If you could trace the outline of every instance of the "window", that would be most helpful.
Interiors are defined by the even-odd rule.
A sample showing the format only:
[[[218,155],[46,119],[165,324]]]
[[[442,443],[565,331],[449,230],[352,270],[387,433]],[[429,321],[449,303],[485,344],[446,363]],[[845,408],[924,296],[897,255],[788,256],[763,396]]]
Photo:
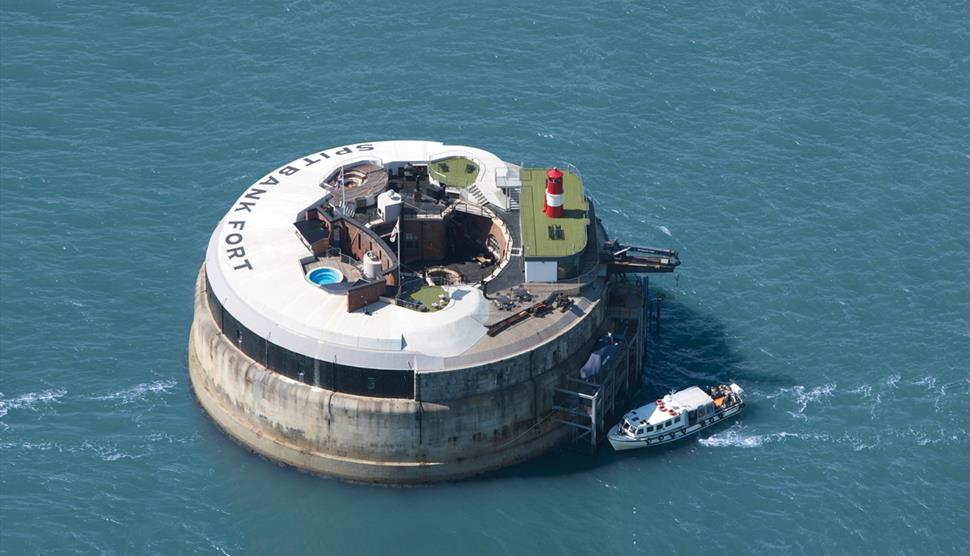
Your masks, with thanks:
[[[646,430],[648,432],[652,432],[654,429],[654,427],[652,426],[648,426]]]
[[[416,249],[418,246],[418,240],[416,235],[411,233],[404,233],[404,248],[409,249]]]

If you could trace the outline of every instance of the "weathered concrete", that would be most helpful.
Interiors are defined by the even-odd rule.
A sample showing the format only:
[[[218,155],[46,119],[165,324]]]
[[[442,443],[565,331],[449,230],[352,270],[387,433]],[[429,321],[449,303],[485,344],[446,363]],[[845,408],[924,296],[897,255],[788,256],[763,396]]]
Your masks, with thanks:
[[[564,439],[570,432],[555,420],[552,410],[552,386],[575,374],[604,323],[605,305],[597,300],[583,319],[571,324],[569,329],[537,346],[535,350],[502,361],[462,369],[416,372],[416,400],[377,398],[350,395],[304,384],[269,370],[242,353],[216,326],[208,306],[203,268],[197,279],[194,318],[189,340],[189,369],[192,385],[200,404],[220,427],[249,448],[272,459],[315,472],[352,480],[403,484],[456,479],[518,463],[546,452]]]

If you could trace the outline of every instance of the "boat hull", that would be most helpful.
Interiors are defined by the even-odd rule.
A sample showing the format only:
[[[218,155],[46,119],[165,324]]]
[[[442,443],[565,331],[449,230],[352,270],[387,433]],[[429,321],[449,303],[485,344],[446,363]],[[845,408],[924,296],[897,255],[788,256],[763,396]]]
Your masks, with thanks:
[[[607,437],[611,445],[615,451],[622,451],[652,446],[657,446],[671,443],[696,434],[704,430],[718,425],[731,418],[735,417],[742,412],[745,404],[742,402],[713,415],[704,421],[688,427],[676,429],[667,434],[652,437],[636,438],[619,433],[619,423],[609,430]]]

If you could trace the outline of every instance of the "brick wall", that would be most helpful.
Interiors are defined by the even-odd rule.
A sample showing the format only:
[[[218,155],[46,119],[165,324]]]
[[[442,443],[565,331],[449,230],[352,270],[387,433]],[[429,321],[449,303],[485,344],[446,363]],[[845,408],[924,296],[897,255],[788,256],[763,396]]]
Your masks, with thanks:
[[[405,263],[421,260],[426,261],[436,261],[443,260],[447,253],[447,240],[446,225],[443,220],[433,219],[435,220],[408,220],[402,222],[402,234],[400,241],[404,242],[407,233],[417,236],[417,247],[409,248],[406,242],[402,244],[401,257]]]
[[[381,295],[383,295],[387,287],[386,280],[368,284],[352,289],[347,292],[347,311],[352,312],[362,308],[371,303],[376,302]]]

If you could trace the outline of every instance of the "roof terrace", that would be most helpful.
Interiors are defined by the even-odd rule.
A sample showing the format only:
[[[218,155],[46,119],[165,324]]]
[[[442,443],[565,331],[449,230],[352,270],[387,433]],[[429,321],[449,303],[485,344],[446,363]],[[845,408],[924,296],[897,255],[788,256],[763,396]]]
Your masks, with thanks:
[[[548,258],[553,259],[569,257],[583,251],[587,244],[587,226],[589,222],[589,207],[585,197],[583,185],[579,176],[568,170],[563,169],[564,214],[562,218],[547,218],[543,212],[545,193],[547,168],[523,168],[521,172],[522,187],[520,201],[520,214],[523,254],[527,258]]]

